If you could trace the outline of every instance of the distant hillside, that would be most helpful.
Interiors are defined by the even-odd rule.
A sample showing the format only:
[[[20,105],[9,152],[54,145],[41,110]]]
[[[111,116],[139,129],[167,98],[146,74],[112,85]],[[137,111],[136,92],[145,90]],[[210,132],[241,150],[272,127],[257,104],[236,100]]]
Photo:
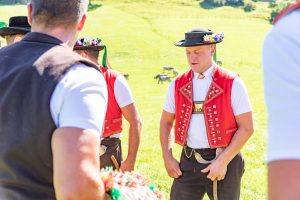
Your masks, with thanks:
[[[26,4],[30,1],[28,0],[0,0],[0,3],[5,4]]]

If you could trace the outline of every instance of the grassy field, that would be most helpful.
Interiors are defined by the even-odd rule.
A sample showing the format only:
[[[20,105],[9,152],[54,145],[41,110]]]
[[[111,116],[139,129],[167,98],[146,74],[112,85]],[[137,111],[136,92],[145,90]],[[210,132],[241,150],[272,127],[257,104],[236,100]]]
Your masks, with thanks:
[[[242,181],[241,200],[266,199],[266,166],[265,161],[266,147],[266,119],[263,95],[261,61],[261,48],[263,39],[267,31],[271,28],[267,19],[269,15],[268,3],[258,2],[256,12],[245,13],[242,8],[225,7],[209,9],[201,8],[199,1],[191,0],[104,0],[102,1],[94,1],[94,5],[90,11],[86,27],[81,36],[101,37],[108,47],[110,63],[116,69],[124,73],[130,74],[129,83],[131,87],[143,121],[142,140],[136,166],[136,170],[145,174],[168,196],[172,181],[166,174],[161,156],[159,140],[159,120],[168,84],[158,85],[154,77],[158,73],[162,73],[162,66],[167,65],[173,66],[181,72],[189,68],[186,59],[184,49],[176,47],[172,44],[184,37],[184,32],[195,27],[207,27],[225,33],[225,40],[218,47],[218,58],[223,61],[223,66],[239,73],[246,83],[252,104],[255,124],[255,133],[242,151],[246,161],[246,170]],[[0,21],[8,21],[8,16],[26,14],[25,6],[0,6]],[[180,148],[175,144],[175,155],[179,156]],[[127,137],[124,133],[123,147],[127,147]]]

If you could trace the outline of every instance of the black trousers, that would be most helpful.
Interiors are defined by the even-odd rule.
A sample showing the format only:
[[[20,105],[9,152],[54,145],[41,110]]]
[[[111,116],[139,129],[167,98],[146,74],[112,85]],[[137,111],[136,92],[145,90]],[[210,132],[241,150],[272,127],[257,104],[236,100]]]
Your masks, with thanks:
[[[101,141],[101,145],[103,145],[107,148],[105,153],[101,156],[100,157],[100,168],[111,167],[113,167],[113,169],[116,169],[111,159],[111,156],[114,155],[120,167],[122,160],[122,155],[121,140],[118,138],[111,137],[113,138],[107,137],[109,138],[105,138]]]
[[[202,164],[198,163],[193,155],[189,158],[187,158],[183,150],[181,155],[180,164],[180,168],[183,174],[178,178],[174,179],[173,184],[171,189],[170,200],[197,200],[202,199],[207,192],[208,197],[213,200],[213,182],[207,178],[207,173],[202,173],[201,170],[207,167],[210,164]],[[241,178],[244,172],[244,161],[240,153],[234,157],[227,167],[227,172],[224,179],[222,181],[218,181],[218,185],[217,189],[218,195],[218,200],[238,200],[240,195],[240,188]],[[200,153],[204,159],[209,160],[213,159],[216,151],[205,151]],[[187,152],[188,157],[190,152]]]

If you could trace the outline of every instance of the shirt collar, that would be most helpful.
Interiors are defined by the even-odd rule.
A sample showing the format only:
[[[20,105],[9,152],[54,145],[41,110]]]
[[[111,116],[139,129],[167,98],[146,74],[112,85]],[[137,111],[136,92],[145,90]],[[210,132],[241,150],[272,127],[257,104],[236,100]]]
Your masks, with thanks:
[[[35,32],[31,32],[27,34],[26,34],[24,38],[23,37],[23,41],[38,42],[43,43],[47,43],[57,45],[62,45],[63,43],[62,41],[57,38],[50,35],[45,34],[43,33]]]
[[[212,76],[214,69],[214,64],[210,67],[206,70],[206,71],[202,73],[205,77],[204,79],[212,78]],[[193,71],[194,78],[196,78],[197,79],[200,73],[194,72]]]

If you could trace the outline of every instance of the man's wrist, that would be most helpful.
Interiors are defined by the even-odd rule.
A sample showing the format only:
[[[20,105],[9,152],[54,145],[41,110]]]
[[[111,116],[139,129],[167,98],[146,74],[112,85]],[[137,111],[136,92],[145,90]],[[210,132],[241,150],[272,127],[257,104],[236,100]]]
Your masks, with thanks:
[[[167,152],[163,152],[163,159],[165,162],[171,160],[173,157],[172,150],[168,150]]]
[[[133,163],[133,166],[136,161],[136,154],[135,156],[131,155],[128,155],[126,159],[127,162],[132,163]]]

